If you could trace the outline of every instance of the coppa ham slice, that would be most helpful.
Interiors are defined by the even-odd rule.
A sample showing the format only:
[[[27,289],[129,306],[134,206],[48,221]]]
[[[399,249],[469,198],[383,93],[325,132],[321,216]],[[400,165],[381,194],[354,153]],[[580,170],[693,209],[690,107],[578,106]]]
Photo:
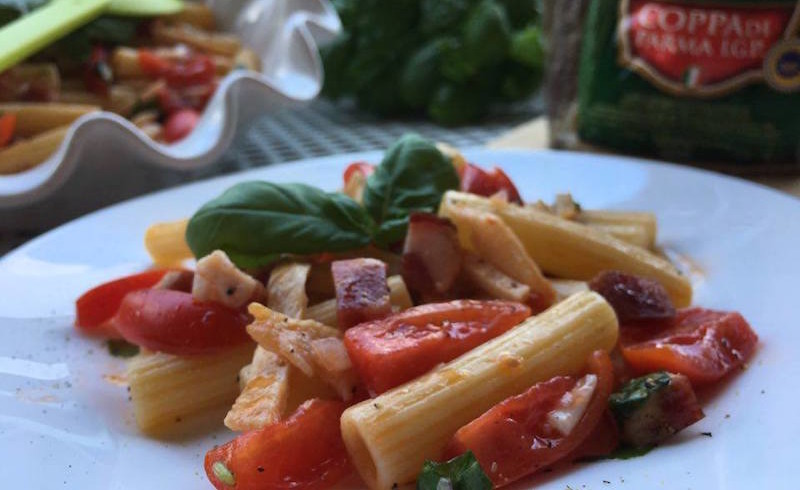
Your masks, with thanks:
[[[383,318],[391,314],[390,291],[387,283],[386,264],[376,259],[368,258],[358,258],[349,260],[335,261],[330,265],[336,292],[337,314],[338,325],[342,330],[363,322]]]
[[[462,262],[462,254],[458,239],[456,227],[447,219],[432,214],[422,213],[411,213],[408,230],[404,244],[402,264],[402,275],[409,288],[418,295],[441,295],[452,287],[460,271]]]

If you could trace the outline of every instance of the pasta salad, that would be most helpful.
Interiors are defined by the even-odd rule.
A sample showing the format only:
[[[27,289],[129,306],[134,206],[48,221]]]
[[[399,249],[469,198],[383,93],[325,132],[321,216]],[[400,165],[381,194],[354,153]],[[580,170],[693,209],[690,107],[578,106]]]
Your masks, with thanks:
[[[0,175],[20,172],[39,164],[58,148],[72,122],[83,115],[101,110],[113,112],[128,119],[148,136],[159,142],[172,143],[180,140],[191,132],[222,77],[236,69],[260,70],[260,57],[233,35],[217,31],[214,14],[207,6],[189,1],[177,14],[152,18],[101,16],[51,45],[24,62],[0,73]],[[24,12],[13,10],[29,3],[33,6],[43,2],[31,1],[0,7],[0,27]]]
[[[239,183],[204,205],[189,220],[153,224],[144,238],[156,268],[95,287],[77,299],[76,327],[84,333],[122,340],[136,352],[128,362],[127,378],[136,422],[143,432],[156,438],[192,427],[191,422],[221,419],[236,435],[228,442],[207,450],[205,472],[216,489],[326,489],[355,473],[372,490],[386,490],[414,484],[421,490],[459,489],[480,490],[504,486],[572,462],[643,453],[705,417],[697,395],[737,373],[755,353],[759,339],[741,314],[692,306],[692,285],[656,248],[656,218],[651,213],[584,209],[566,193],[551,204],[524,201],[514,182],[499,168],[488,170],[468,162],[456,150],[407,134],[390,148],[379,165],[356,161],[344,171],[342,192],[326,192],[303,184]],[[184,266],[186,259],[196,259],[193,270]]]

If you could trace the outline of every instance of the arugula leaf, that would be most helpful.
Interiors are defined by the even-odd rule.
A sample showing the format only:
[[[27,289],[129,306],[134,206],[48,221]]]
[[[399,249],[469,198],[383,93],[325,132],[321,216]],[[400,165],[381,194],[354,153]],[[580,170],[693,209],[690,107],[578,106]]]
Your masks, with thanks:
[[[265,265],[279,258],[281,254],[309,254],[352,250],[370,244],[374,224],[365,210],[347,196],[337,193],[328,193],[303,184],[278,184],[266,182],[246,182],[234,186],[215,199],[206,204],[190,219],[186,234],[187,242],[196,257],[202,257],[217,249],[224,250],[235,264],[247,268]]]
[[[409,213],[416,211],[433,212],[438,206],[445,191],[459,187],[459,178],[452,164],[435,146],[432,142],[414,134],[409,134],[404,136],[389,149],[381,163],[367,180],[363,200],[366,210],[379,227],[374,238],[375,243],[384,247],[397,242],[402,239],[406,232]]]
[[[469,451],[444,463],[438,463],[426,460],[417,481],[417,490],[489,490],[493,488],[493,484],[481,468],[472,452]]]

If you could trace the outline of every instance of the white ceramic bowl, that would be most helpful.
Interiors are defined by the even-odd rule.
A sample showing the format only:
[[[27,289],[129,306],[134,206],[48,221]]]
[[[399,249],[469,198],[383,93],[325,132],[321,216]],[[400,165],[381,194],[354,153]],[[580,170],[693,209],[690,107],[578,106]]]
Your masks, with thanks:
[[[239,131],[255,116],[311,101],[319,92],[324,78],[317,45],[328,41],[341,29],[335,10],[327,0],[207,0],[223,30],[235,33],[262,57],[262,73],[235,71],[225,77],[207,107],[196,129],[185,139],[175,144],[167,145],[153,141],[127,120],[112,113],[102,112],[84,116],[74,122],[58,150],[43,163],[25,172],[0,177],[0,229],[41,229],[104,205],[170,184],[177,184],[200,173],[207,175]]]

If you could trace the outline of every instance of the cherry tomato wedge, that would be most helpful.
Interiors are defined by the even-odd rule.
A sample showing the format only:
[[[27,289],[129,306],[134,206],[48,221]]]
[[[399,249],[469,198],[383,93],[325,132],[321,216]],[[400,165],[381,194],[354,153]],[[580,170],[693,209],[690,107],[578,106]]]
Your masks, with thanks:
[[[345,170],[343,176],[343,180],[345,187],[350,179],[356,174],[360,174],[364,177],[367,177],[373,173],[375,169],[375,165],[370,164],[366,162],[354,162],[349,165]]]
[[[471,163],[467,163],[463,168],[461,172],[461,185],[460,187],[462,191],[488,197],[500,193],[504,193],[510,203],[522,204],[523,202],[516,187],[504,171],[497,166],[491,171],[487,171]]]
[[[250,322],[250,318],[246,313],[211,302],[195,302],[191,294],[181,291],[161,289],[146,289],[132,292],[125,296],[115,316],[110,320],[111,324],[127,341],[148,349],[178,355],[189,355],[213,353],[249,340],[245,326]]]
[[[747,322],[739,313],[709,310],[700,308],[687,308],[679,311],[674,319],[666,326],[656,324],[650,327],[622,327],[620,340],[623,356],[635,372],[643,374],[662,370],[686,375],[694,386],[715,382],[734,370],[741,367],[754,353],[758,342],[758,337]]]
[[[602,458],[610,455],[613,451],[619,447],[620,438],[619,429],[612,413],[607,409],[602,416],[600,421],[594,429],[580,445],[567,456],[564,458],[568,461],[578,461],[582,459]]]
[[[213,81],[216,73],[216,68],[212,59],[209,56],[197,54],[185,60],[178,61],[173,63],[165,75],[168,84],[172,87],[186,87],[207,84]]]
[[[558,376],[536,384],[521,395],[511,397],[498,404],[470,423],[458,430],[444,451],[446,459],[471,450],[486,473],[496,486],[508,484],[555,463],[576,450],[593,432],[601,420],[606,410],[613,383],[613,373],[608,355],[601,350],[590,355],[587,366],[589,374],[595,375],[596,382],[589,401],[577,422],[565,436],[551,421],[551,413],[560,407],[564,395],[577,387],[580,378],[573,376]]]
[[[200,54],[193,54],[185,59],[173,60],[167,60],[148,50],[140,49],[138,53],[139,66],[146,75],[151,78],[164,78],[169,86],[179,88],[210,83],[216,75],[216,68],[212,59],[208,56]]]
[[[189,135],[196,126],[200,118],[200,114],[196,111],[191,109],[182,109],[169,115],[164,125],[163,136],[165,141],[172,143],[180,140]]]
[[[449,361],[512,328],[530,315],[530,308],[519,303],[504,301],[459,300],[443,303],[427,304],[411,308],[381,320],[363,323],[346,330],[344,343],[356,371],[371,393],[378,394],[420,376],[440,363]]]
[[[6,113],[1,115],[0,116],[0,148],[7,146],[13,139],[16,129],[17,118],[15,113]]]
[[[205,470],[210,481],[218,490],[289,490],[325,490],[350,473],[351,469],[340,429],[340,417],[347,405],[340,401],[314,399],[304,403],[287,419],[272,425],[240,435],[235,439],[208,452],[205,457]]]
[[[169,69],[169,62],[151,51],[143,49],[138,50],[138,62],[140,67],[145,74],[146,75],[151,78],[158,78],[163,76]]]
[[[76,317],[75,326],[87,333],[102,334],[120,336],[106,324],[116,313],[125,296],[132,291],[150,288],[159,282],[169,270],[164,268],[159,270],[151,270],[117,279],[100,285],[88,291],[78,298],[76,302]]]

